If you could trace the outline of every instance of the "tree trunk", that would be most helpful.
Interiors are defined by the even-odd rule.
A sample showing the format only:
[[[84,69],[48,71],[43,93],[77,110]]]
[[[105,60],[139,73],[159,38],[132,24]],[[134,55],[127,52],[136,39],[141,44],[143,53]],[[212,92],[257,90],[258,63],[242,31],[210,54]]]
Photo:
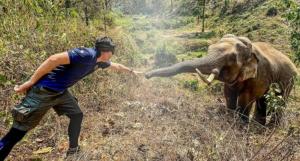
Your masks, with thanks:
[[[71,8],[71,4],[70,0],[65,0],[65,16],[68,17],[69,17],[69,8]]]
[[[206,0],[203,0],[203,4],[202,13],[202,32],[206,31],[205,30],[205,12],[206,4]]]
[[[88,9],[88,5],[86,1],[85,2],[85,6],[84,10],[85,20],[86,25],[89,26],[89,22]]]
[[[198,25],[200,24],[200,18],[201,18],[199,14],[196,19],[197,26]]]

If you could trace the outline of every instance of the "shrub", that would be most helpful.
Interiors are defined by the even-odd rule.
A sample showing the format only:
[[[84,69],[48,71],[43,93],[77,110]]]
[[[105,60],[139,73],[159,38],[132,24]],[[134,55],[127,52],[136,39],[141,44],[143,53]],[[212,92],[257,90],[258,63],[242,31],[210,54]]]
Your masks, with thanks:
[[[290,28],[291,26],[290,35],[291,33],[290,40],[291,45],[294,55],[294,60],[296,63],[300,63],[300,7],[298,3],[293,0],[282,0],[282,1],[284,5],[287,9],[285,14],[284,15],[284,16],[289,23]]]
[[[199,87],[199,83],[198,80],[186,80],[188,81],[184,81],[184,86],[183,84],[184,88],[185,88],[189,89],[193,91],[198,91]]]
[[[274,84],[271,84],[269,92],[265,95],[267,102],[267,113],[275,113],[279,111],[283,111],[283,109],[285,106],[285,101],[281,95],[278,95],[282,92],[281,91],[278,84],[276,83],[272,83]]]

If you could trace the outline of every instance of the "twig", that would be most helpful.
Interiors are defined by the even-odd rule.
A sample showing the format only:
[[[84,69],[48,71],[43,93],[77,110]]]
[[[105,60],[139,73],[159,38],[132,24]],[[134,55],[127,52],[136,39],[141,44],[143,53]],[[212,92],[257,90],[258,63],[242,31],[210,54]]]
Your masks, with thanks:
[[[276,150],[278,146],[282,144],[289,136],[292,136],[289,134],[287,134],[278,144],[267,153],[268,154],[264,156],[261,160],[263,160],[268,156],[275,150]]]
[[[288,158],[288,156],[292,155],[292,152],[290,151],[288,151],[283,157],[280,161],[282,161],[286,158]]]
[[[261,151],[266,145],[270,140],[275,133],[276,129],[274,129],[271,134],[261,147],[253,156],[249,161],[252,161],[255,157],[259,156],[258,155]]]

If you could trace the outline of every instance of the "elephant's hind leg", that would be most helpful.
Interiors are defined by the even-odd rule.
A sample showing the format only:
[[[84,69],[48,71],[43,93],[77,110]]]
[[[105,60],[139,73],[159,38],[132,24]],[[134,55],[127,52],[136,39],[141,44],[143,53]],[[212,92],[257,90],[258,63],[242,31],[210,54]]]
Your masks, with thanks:
[[[256,105],[254,116],[255,121],[256,121],[261,124],[264,125],[266,124],[267,108],[267,104],[266,99],[264,96],[262,97],[258,99],[257,98]]]

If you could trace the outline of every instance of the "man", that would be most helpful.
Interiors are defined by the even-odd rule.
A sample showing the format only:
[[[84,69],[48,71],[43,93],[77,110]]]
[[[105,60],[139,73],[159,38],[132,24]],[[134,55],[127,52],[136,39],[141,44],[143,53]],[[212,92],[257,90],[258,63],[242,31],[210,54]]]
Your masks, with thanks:
[[[53,107],[58,115],[66,115],[70,120],[68,129],[69,143],[69,149],[67,152],[67,156],[78,153],[79,149],[78,140],[80,132],[83,114],[79,107],[76,99],[71,95],[67,89],[84,77],[93,72],[98,68],[109,68],[120,71],[131,73],[136,75],[140,73],[128,68],[123,65],[111,62],[110,59],[114,53],[115,45],[110,37],[105,37],[96,40],[94,48],[76,48],[66,52],[56,54],[51,56],[45,61],[39,67],[28,81],[21,85],[14,88],[17,93],[27,93],[20,104],[13,108],[12,113],[14,120],[13,126],[7,134],[0,140],[0,160],[4,160],[10,152],[14,145],[22,139],[28,131],[37,126],[40,121],[49,109]]]

